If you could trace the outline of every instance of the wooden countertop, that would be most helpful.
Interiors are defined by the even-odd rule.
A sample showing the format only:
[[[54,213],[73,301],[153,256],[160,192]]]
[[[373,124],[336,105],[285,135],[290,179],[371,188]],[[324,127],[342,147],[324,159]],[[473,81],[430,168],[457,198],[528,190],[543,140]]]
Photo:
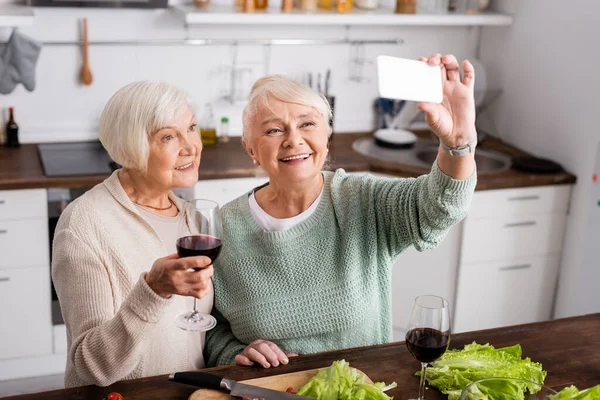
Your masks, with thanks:
[[[545,385],[557,390],[573,384],[581,389],[600,384],[600,313],[590,315],[495,329],[457,334],[452,336],[450,348],[460,348],[474,341],[482,344],[489,343],[497,347],[509,346],[518,343],[522,346],[524,356],[542,364],[544,369],[548,372]],[[361,370],[375,381],[397,382],[398,387],[387,393],[398,400],[414,398],[418,395],[418,379],[414,374],[421,366],[409,353],[403,341],[389,344],[323,353],[292,358],[289,365],[268,369],[232,366],[206,370],[237,381],[329,366],[334,360],[345,359],[352,366]],[[126,400],[145,399],[187,399],[197,388],[168,381],[168,375],[159,376],[119,382],[105,388],[90,386],[12,397],[13,400],[37,399],[52,400],[72,399],[101,400],[114,391],[121,393]],[[428,400],[448,399],[434,388],[430,388],[425,395]]]
[[[0,147],[0,190],[44,188],[81,188],[92,187],[105,179],[108,175],[91,176],[45,177],[36,144],[25,144],[17,149]],[[245,177],[255,176],[256,169],[242,147],[240,138],[234,136],[228,143],[205,147],[202,154],[199,179],[211,179]],[[401,177],[413,177],[427,172],[427,170],[416,168],[409,168],[363,156],[352,150],[352,142],[371,133],[345,133],[335,135],[330,145],[331,169],[343,168],[347,171],[369,171],[390,173]],[[576,177],[568,173],[545,175],[524,173],[512,169],[493,175],[479,175],[477,190],[481,190],[576,183]],[[498,151],[511,155],[524,154],[519,150],[493,138],[489,138],[479,147]]]

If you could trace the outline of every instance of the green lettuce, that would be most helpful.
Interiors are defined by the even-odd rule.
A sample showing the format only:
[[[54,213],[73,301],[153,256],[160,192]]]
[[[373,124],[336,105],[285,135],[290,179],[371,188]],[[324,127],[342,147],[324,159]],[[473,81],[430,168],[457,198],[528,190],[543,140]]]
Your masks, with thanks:
[[[542,384],[547,376],[540,363],[533,362],[528,358],[522,359],[522,350],[520,345],[516,345],[497,349],[489,344],[481,345],[474,342],[465,346],[463,350],[450,350],[437,360],[427,369],[426,378],[430,385],[437,388],[443,393],[448,395],[449,400],[459,400],[462,390],[469,384],[480,379],[496,377],[505,377],[518,378]],[[476,387],[472,387],[473,392],[469,399],[476,400],[483,400],[524,399],[524,391],[533,393],[539,390],[539,386],[525,383],[521,384],[506,382],[493,381],[480,384]]]
[[[345,360],[334,361],[331,366],[320,371],[303,386],[298,390],[297,394],[308,397],[320,400],[391,400],[393,398],[385,394],[385,391],[396,387],[396,382],[386,386],[384,382],[379,382],[372,384],[366,383],[364,375],[359,373],[355,368],[351,368]]]
[[[563,389],[555,395],[550,395],[548,399],[552,400],[595,400],[600,399],[600,384],[593,387],[580,391],[574,386],[570,386]]]

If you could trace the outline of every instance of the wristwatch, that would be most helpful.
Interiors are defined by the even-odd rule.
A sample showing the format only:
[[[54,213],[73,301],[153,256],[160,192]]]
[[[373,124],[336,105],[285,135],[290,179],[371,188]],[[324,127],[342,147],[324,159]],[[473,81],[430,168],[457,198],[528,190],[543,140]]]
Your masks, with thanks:
[[[477,142],[475,138],[474,140],[467,144],[462,146],[454,147],[449,147],[442,142],[440,140],[440,143],[443,149],[448,152],[451,156],[463,156],[474,152]]]

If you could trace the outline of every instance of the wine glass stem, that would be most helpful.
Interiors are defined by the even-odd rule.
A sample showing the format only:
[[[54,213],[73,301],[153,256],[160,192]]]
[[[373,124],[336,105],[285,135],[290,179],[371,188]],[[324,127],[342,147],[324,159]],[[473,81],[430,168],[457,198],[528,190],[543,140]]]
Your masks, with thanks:
[[[198,298],[194,297],[194,303],[193,310],[195,314],[197,311],[197,307],[196,305],[197,299]]]
[[[425,396],[425,389],[426,377],[427,363],[421,363],[422,367],[421,372],[420,382],[418,400],[424,400]]]

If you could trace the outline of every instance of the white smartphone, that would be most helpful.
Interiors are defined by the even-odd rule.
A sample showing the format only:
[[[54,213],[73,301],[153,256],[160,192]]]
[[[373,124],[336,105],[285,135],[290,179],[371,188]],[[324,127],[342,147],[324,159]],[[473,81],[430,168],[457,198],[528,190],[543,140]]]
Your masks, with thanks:
[[[378,83],[379,93],[380,97],[394,99],[422,102],[442,103],[443,98],[443,92],[441,70],[440,66],[431,66],[425,62],[389,56],[379,55],[377,59]]]

